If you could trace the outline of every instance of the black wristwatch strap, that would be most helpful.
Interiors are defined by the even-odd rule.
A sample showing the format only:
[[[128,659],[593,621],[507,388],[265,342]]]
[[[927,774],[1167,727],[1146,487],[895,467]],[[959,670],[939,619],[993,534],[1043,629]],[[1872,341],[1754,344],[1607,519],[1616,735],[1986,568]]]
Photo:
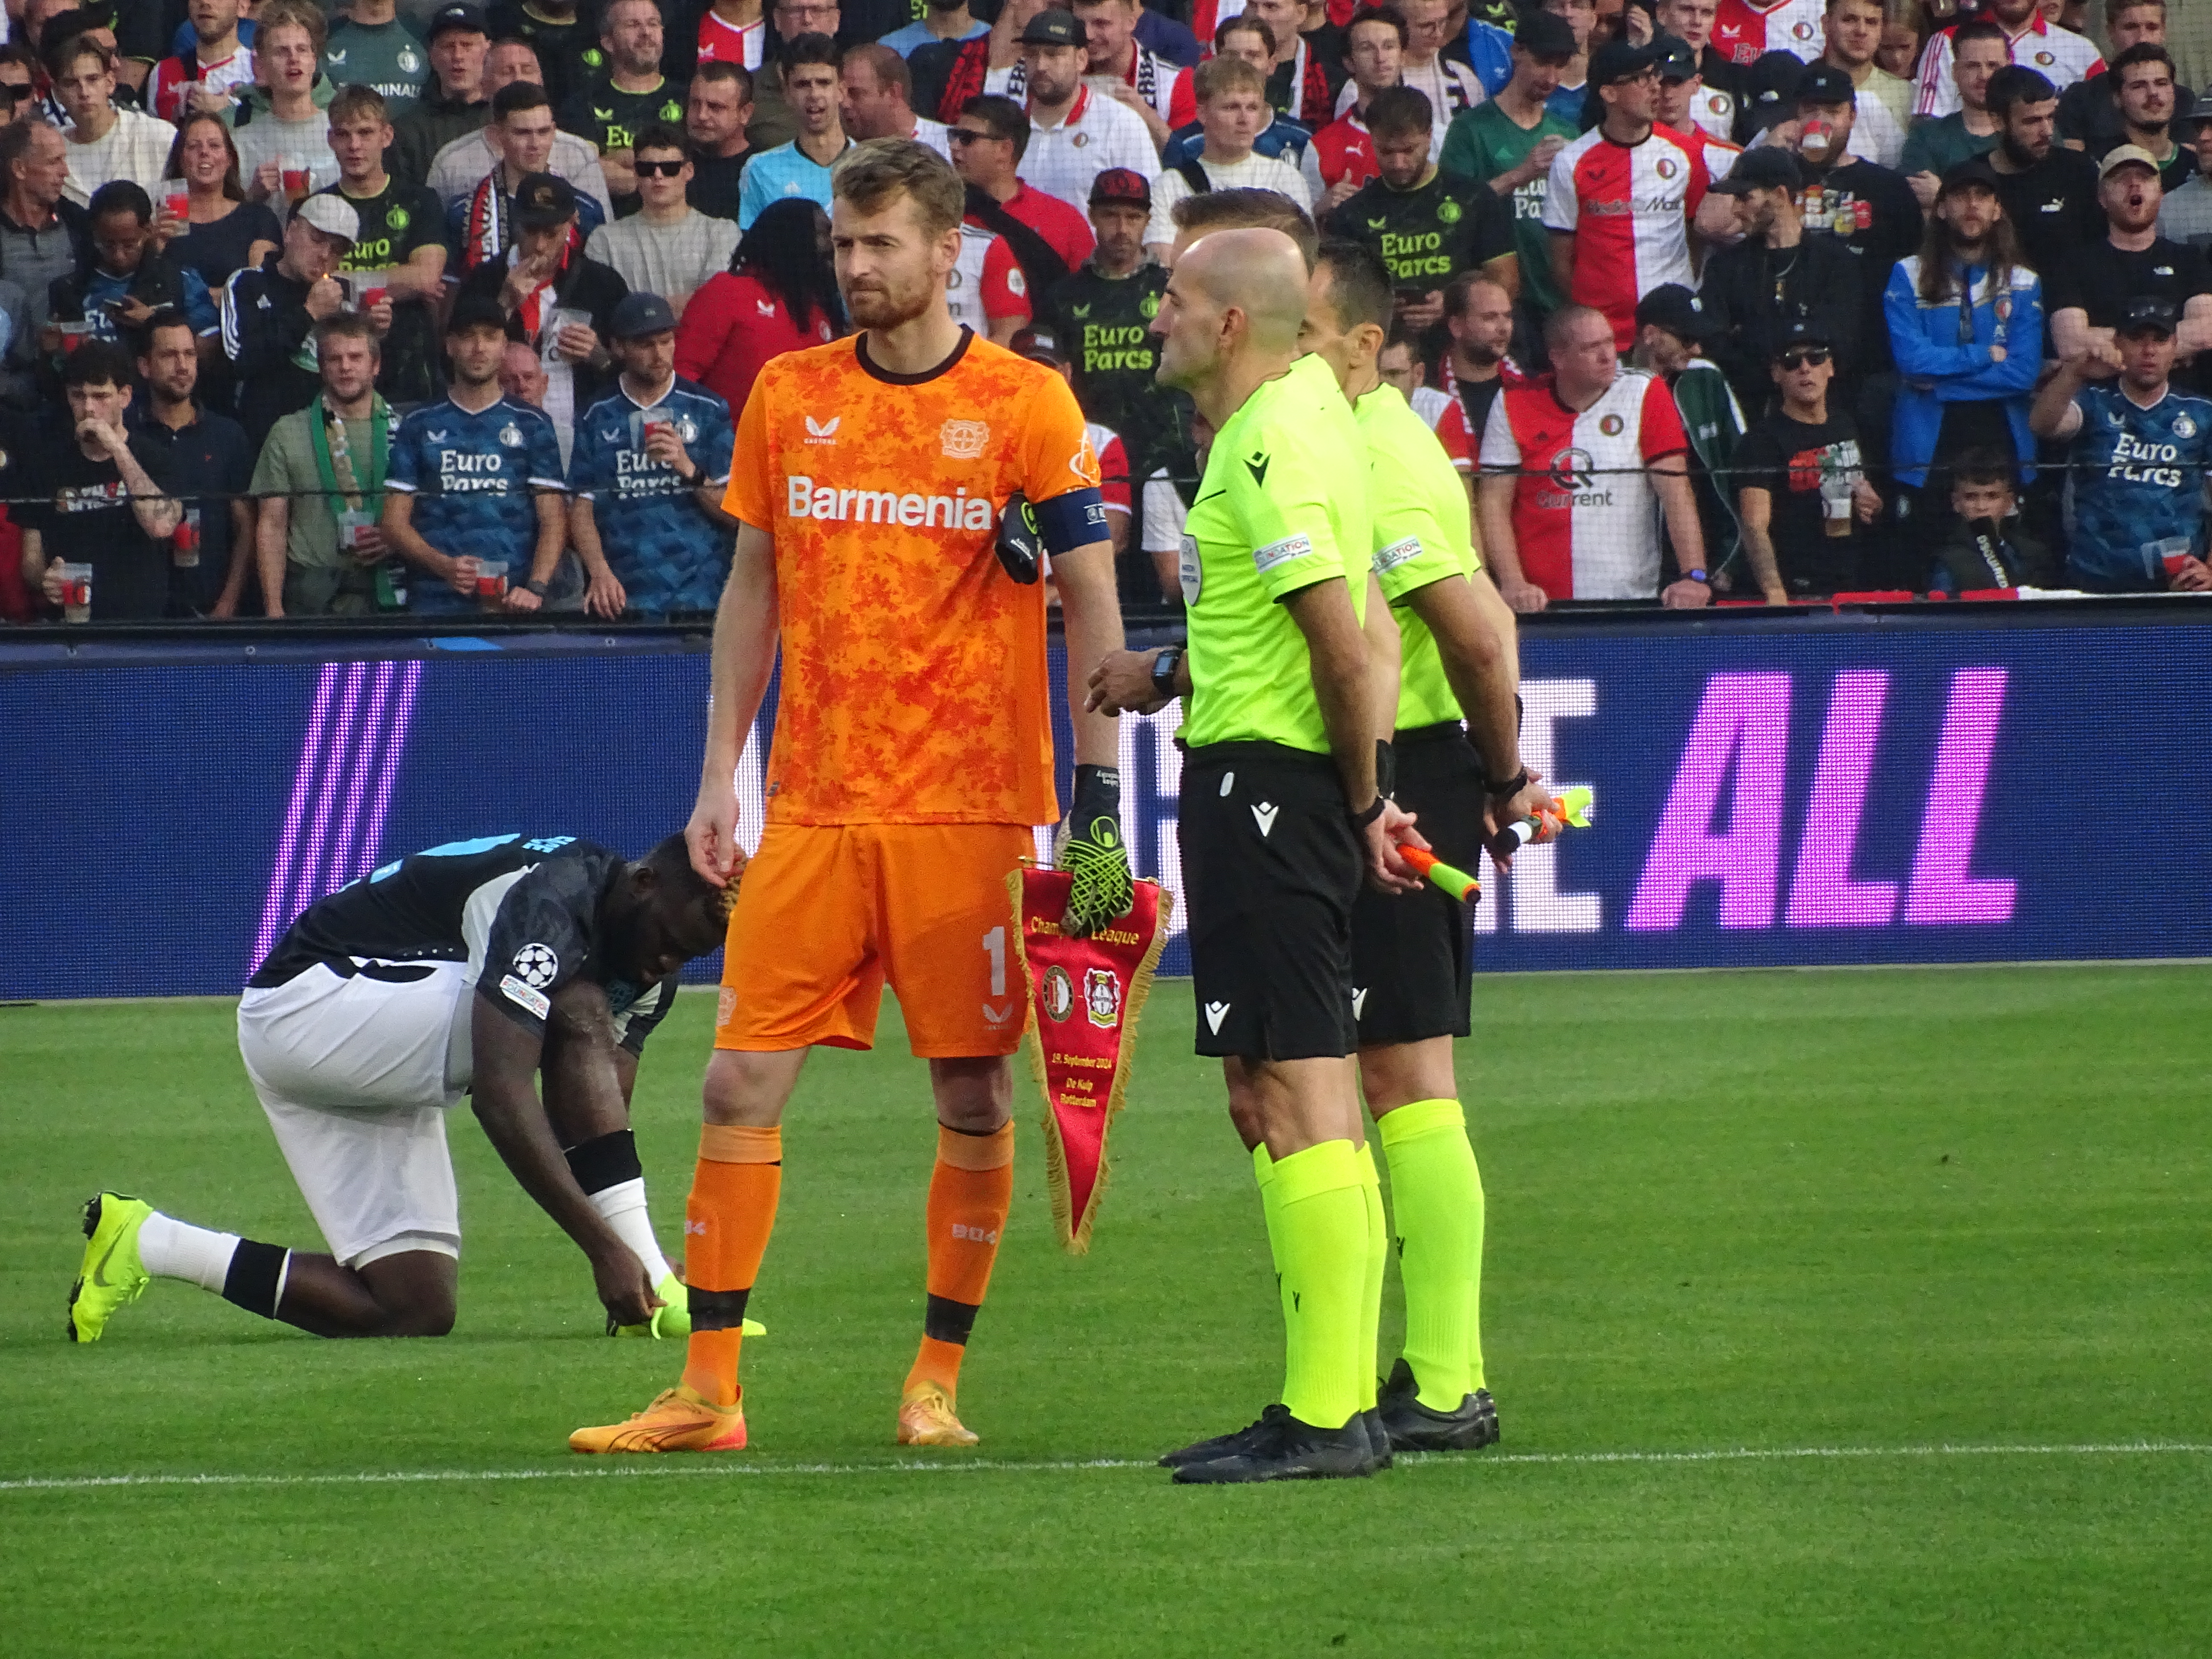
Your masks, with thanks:
[[[1178,695],[1176,686],[1176,676],[1184,654],[1185,647],[1178,645],[1170,645],[1161,649],[1156,657],[1152,670],[1151,678],[1156,693],[1163,698],[1171,699]]]
[[[1501,781],[1485,779],[1486,794],[1493,799],[1504,799],[1517,793],[1531,781],[1529,775],[1525,767],[1521,767],[1510,779]]]
[[[532,579],[524,584],[526,590],[539,598],[544,599],[550,590],[550,581],[543,579]]]
[[[1352,816],[1353,828],[1362,830],[1378,819],[1382,813],[1387,804],[1387,798],[1379,794],[1365,811]]]

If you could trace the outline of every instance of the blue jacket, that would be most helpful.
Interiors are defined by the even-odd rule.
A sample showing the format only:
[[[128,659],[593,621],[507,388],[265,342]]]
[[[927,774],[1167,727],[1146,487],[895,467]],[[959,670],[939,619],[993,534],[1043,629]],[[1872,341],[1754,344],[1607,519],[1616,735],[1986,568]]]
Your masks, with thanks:
[[[1977,265],[1966,272],[1972,300],[1972,341],[1960,343],[1960,307],[1955,289],[1947,299],[1930,304],[1919,297],[1920,257],[1914,253],[1893,269],[1884,296],[1884,309],[1900,386],[1894,408],[1892,455],[1896,478],[1916,488],[1923,485],[1938,438],[1945,404],[2002,400],[2025,478],[2031,474],[2035,447],[2027,419],[2042,356],[2044,319],[2039,278],[2023,266],[2012,270],[2008,291],[1992,295],[1988,270]],[[1993,362],[1991,349],[2002,337],[2004,360]]]

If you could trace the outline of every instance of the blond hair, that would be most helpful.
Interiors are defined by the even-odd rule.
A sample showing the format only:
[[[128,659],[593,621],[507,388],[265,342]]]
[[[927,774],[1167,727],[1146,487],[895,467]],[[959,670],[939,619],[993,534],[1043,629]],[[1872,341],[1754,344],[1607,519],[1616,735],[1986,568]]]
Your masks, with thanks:
[[[319,61],[327,44],[328,23],[320,8],[301,0],[266,0],[254,15],[257,46],[267,32],[283,26],[297,27],[306,30]]]
[[[832,168],[832,197],[850,201],[864,212],[875,213],[888,209],[900,194],[911,198],[926,234],[935,238],[958,228],[965,214],[965,187],[948,161],[927,146],[912,139],[880,138],[856,144]]]
[[[1265,100],[1267,95],[1267,76],[1255,66],[1241,58],[1218,56],[1198,64],[1194,78],[1194,90],[1196,102],[1201,106],[1229,94],[1248,93]]]

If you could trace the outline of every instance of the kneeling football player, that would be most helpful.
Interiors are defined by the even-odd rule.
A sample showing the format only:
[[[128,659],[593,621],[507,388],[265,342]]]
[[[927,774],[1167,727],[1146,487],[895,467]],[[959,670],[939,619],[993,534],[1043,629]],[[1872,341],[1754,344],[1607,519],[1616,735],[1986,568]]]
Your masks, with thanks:
[[[460,1233],[445,1115],[464,1093],[518,1182],[585,1251],[612,1329],[665,1336],[688,1332],[684,1293],[654,1243],[628,1110],[641,1044],[671,1006],[681,966],[722,942],[725,894],[692,871],[682,838],[670,838],[637,863],[574,837],[508,835],[450,844],[397,860],[308,907],[248,982],[239,1007],[239,1042],[246,1072],[331,1253],[317,1255],[188,1224],[110,1191],[86,1205],[84,1265],[70,1296],[69,1338],[97,1341],[112,1314],[159,1276],[191,1281],[258,1314],[330,1336],[444,1335],[453,1324]]]

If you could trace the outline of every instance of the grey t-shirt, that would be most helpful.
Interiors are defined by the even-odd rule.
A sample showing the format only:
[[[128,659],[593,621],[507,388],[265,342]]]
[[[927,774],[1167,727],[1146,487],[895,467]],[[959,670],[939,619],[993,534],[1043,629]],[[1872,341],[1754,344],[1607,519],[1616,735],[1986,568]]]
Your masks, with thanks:
[[[727,269],[739,237],[736,223],[690,209],[682,219],[667,224],[650,224],[640,215],[604,224],[592,232],[586,246],[586,256],[611,266],[622,276],[632,292],[648,292],[673,301],[690,295],[714,275]]]
[[[2158,234],[2170,240],[2202,249],[2212,250],[2212,187],[2200,173],[2164,197],[2158,223]]]

